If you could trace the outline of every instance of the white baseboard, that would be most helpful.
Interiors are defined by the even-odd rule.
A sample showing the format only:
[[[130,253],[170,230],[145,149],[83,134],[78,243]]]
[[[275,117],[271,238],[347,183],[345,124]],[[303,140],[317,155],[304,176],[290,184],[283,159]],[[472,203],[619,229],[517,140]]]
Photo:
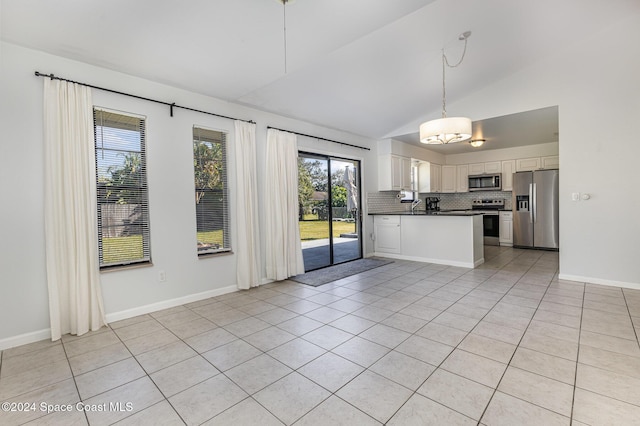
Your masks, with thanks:
[[[579,276],[562,273],[558,275],[559,279],[564,280],[601,285],[619,287],[631,289],[640,290],[640,283],[634,283],[628,282],[616,281],[605,279]]]
[[[435,259],[412,256],[400,255],[401,254],[379,253],[375,252],[373,256],[383,257],[401,260],[415,261],[419,262],[439,264],[451,266],[470,268],[474,268],[474,267],[484,263],[484,259],[478,260],[476,265],[471,262],[449,261],[444,261],[439,259]]]
[[[106,318],[108,323],[122,320],[149,313],[182,305],[233,292],[238,291],[237,285],[226,287],[172,299],[159,302],[134,308],[123,311],[106,314]]]
[[[23,334],[2,339],[0,339],[0,350],[3,350],[35,342],[47,339],[51,339],[51,328]]]
[[[123,311],[106,314],[106,319],[108,323],[130,318],[141,315],[197,301],[237,291],[239,290],[235,285],[190,295],[159,302]],[[35,342],[51,338],[51,328],[0,339],[0,350],[2,350]]]

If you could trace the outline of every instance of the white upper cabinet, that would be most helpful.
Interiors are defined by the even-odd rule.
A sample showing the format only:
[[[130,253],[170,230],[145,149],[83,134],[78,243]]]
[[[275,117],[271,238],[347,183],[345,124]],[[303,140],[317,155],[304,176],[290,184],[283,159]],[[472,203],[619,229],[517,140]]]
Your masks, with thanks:
[[[515,166],[516,160],[507,160],[501,162],[502,182],[502,191],[512,191],[513,187],[513,173],[515,172],[516,164]]]
[[[381,191],[400,190],[405,189],[409,190],[411,185],[411,159],[395,155],[381,155],[378,159],[378,190]]]
[[[541,157],[541,168],[544,169],[558,169],[559,167],[559,156],[547,156],[545,157]]]
[[[412,183],[411,172],[412,162],[410,158],[402,157],[400,159],[401,163],[400,167],[401,171],[400,180],[400,189],[405,190],[413,190]]]
[[[421,193],[426,193],[431,192],[431,170],[430,163],[426,162],[419,162],[418,167],[418,172],[417,191]]]
[[[516,172],[527,171],[532,171],[540,169],[541,161],[540,157],[533,157],[535,158],[530,158],[516,159]]]
[[[516,160],[516,171],[532,171],[542,169],[559,169],[559,156],[555,156],[550,156],[538,157],[519,159]]]
[[[473,175],[488,174],[501,173],[501,161],[492,161],[494,162],[477,163],[473,163],[468,165],[468,174]]]
[[[484,172],[488,174],[501,173],[501,163],[500,161],[497,161],[493,162],[488,162],[484,163]]]
[[[457,192],[468,192],[468,183],[469,169],[468,165],[456,165],[457,175]]]
[[[475,163],[473,164],[469,164],[468,167],[468,175],[476,175],[483,174],[485,171],[485,167],[484,163]]]
[[[430,167],[430,171],[431,187],[429,192],[433,192],[437,193],[442,192],[442,166],[440,165],[431,163]]]
[[[453,165],[442,165],[442,193],[451,193],[456,192],[457,187],[456,182],[457,167]]]

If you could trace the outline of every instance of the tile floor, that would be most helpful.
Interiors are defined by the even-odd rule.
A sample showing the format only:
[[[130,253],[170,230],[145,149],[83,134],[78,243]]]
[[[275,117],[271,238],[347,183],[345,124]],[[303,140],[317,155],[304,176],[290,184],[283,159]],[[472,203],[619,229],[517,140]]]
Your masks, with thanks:
[[[82,337],[66,336],[59,342],[44,341],[2,351],[0,361],[0,402],[27,403],[25,412],[0,411],[0,424],[93,425],[180,425],[290,425],[411,425],[588,425],[640,423],[640,351],[636,332],[640,324],[640,291],[557,280],[558,253],[486,247],[487,263],[474,270],[413,262],[400,261],[316,288],[286,281],[226,295],[114,323]],[[71,405],[70,412],[59,411]]]

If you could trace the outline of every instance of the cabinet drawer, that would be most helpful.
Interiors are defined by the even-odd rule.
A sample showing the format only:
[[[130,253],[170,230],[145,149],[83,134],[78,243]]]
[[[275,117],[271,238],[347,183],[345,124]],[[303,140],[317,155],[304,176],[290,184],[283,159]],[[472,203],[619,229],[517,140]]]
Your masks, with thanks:
[[[400,215],[377,215],[375,220],[382,224],[400,224]]]
[[[512,220],[513,218],[513,216],[512,211],[502,211],[499,213],[501,221],[502,220]]]

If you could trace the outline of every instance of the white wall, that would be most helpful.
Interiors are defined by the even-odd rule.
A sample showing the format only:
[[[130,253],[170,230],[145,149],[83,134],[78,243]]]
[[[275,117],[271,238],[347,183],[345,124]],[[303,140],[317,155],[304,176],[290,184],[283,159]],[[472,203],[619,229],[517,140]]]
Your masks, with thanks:
[[[48,337],[48,297],[45,266],[43,208],[42,78],[33,76],[36,70],[92,84],[234,117],[257,121],[258,176],[263,176],[267,125],[373,148],[368,151],[301,137],[299,149],[361,160],[363,169],[363,194],[375,189],[377,181],[377,150],[373,140],[266,113],[148,81],[2,42],[0,90],[0,180],[3,185],[0,219],[1,240],[0,255],[0,348]],[[235,286],[236,256],[232,254],[197,259],[195,247],[195,211],[193,191],[192,125],[200,125],[229,132],[229,142],[234,143],[233,121],[178,109],[171,119],[168,107],[102,91],[93,90],[94,105],[147,116],[148,173],[151,231],[152,265],[101,273],[105,307],[109,318],[113,320],[181,301],[232,290]],[[235,177],[230,168],[230,185],[232,204],[235,196]],[[160,269],[166,272],[167,282],[157,282]],[[233,149],[229,149],[230,165],[234,162]],[[259,193],[263,190],[264,179],[259,179]],[[371,225],[367,217],[365,230]],[[370,241],[365,249],[372,251]],[[258,202],[262,212],[262,197]]]
[[[449,107],[475,119],[483,119],[551,106],[559,105],[559,142],[557,146],[560,159],[560,277],[573,280],[640,288],[640,267],[638,244],[640,240],[640,193],[638,171],[640,156],[637,125],[640,115],[640,59],[637,42],[640,38],[640,14],[636,13],[589,38],[576,37],[570,40],[558,40],[567,46],[563,54],[526,67],[519,72],[488,87],[480,88],[461,101],[453,103]],[[570,195],[574,192],[589,193],[592,198],[588,201],[573,202]],[[421,119],[398,130],[397,134],[412,133],[419,127]],[[385,142],[381,147],[399,155],[414,156],[401,153],[396,146]],[[467,163],[466,159],[452,157],[445,160],[447,164]]]
[[[640,38],[640,13],[636,13],[589,38],[576,37],[570,40],[557,40],[567,46],[563,54],[529,66],[501,81],[472,93],[460,102],[452,103],[451,108],[477,120],[557,105],[559,110],[560,206],[560,277],[573,280],[640,288],[640,262],[638,246],[640,239],[640,192],[638,172],[640,145],[638,138],[638,125],[640,114],[640,56],[637,42]],[[574,192],[589,193],[592,198],[588,201],[572,202],[570,194]],[[417,120],[397,132],[401,134],[415,131],[421,123]]]

